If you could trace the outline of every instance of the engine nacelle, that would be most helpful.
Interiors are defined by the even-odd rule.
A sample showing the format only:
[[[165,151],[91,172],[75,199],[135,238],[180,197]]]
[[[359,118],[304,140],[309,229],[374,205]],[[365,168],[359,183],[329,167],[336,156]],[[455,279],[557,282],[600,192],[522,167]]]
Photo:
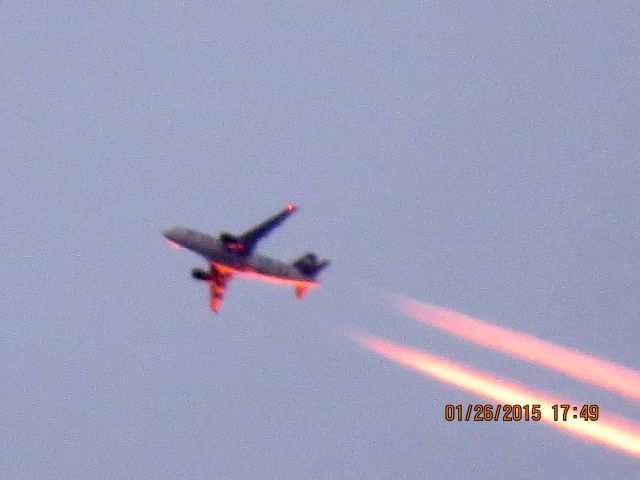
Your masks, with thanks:
[[[195,279],[203,281],[208,281],[211,279],[211,275],[209,273],[202,269],[198,268],[193,268],[191,274],[194,279]]]
[[[224,244],[225,248],[230,252],[241,254],[245,254],[246,249],[245,245],[240,238],[230,233],[226,232],[222,232],[219,236],[220,241]]]
[[[229,244],[238,242],[238,238],[234,235],[228,232],[222,232],[219,236],[219,240],[225,244]]]

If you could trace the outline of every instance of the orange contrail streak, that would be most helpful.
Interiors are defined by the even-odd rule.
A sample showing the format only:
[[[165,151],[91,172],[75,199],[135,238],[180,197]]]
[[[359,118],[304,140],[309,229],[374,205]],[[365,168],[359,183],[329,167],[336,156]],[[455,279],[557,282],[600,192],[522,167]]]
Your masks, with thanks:
[[[549,342],[527,334],[514,331],[443,308],[425,304],[403,297],[398,297],[398,304],[402,312],[416,320],[477,344],[512,355],[549,368],[570,376],[584,382],[604,388],[634,400],[640,401],[640,372],[602,359]]]
[[[366,335],[355,335],[354,339],[362,346],[388,359],[449,384],[501,404],[541,405],[542,420],[556,428],[561,429],[582,439],[596,442],[640,458],[640,426],[631,420],[601,413],[598,421],[586,421],[579,418],[574,420],[570,414],[565,420],[554,421],[552,405],[567,404],[577,407],[577,403],[553,397],[547,393],[526,388],[518,383],[501,379],[452,362],[440,357],[399,345],[374,336]]]

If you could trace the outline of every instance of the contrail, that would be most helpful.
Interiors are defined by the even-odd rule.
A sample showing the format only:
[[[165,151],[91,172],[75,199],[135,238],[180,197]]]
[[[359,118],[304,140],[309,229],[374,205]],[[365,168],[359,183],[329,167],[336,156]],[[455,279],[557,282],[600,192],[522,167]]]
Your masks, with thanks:
[[[477,344],[547,367],[577,379],[606,389],[634,400],[640,401],[640,372],[599,358],[552,343],[524,333],[514,331],[443,308],[429,305],[412,300],[405,297],[397,296],[397,304],[403,313],[416,320]]]
[[[399,364],[406,366],[421,373],[503,405],[541,405],[541,420],[554,427],[563,430],[584,440],[596,442],[640,458],[640,426],[631,420],[602,413],[596,421],[586,421],[580,418],[574,419],[571,413],[564,422],[561,415],[558,421],[554,420],[552,406],[564,404],[578,406],[578,403],[554,397],[547,393],[530,389],[515,382],[504,380],[450,361],[434,355],[402,346],[371,335],[353,335],[354,340],[363,347]]]

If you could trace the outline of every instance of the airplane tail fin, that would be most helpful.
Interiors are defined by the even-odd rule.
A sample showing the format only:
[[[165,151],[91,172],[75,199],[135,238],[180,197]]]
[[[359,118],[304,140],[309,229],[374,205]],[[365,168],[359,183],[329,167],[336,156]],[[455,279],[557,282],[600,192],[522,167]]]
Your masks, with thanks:
[[[295,285],[294,290],[297,299],[301,300],[303,299],[307,291],[308,287],[307,287],[303,285]]]
[[[321,271],[327,267],[330,263],[330,261],[326,259],[320,261],[317,256],[313,253],[307,253],[296,260],[292,263],[298,270],[307,275],[313,278]]]

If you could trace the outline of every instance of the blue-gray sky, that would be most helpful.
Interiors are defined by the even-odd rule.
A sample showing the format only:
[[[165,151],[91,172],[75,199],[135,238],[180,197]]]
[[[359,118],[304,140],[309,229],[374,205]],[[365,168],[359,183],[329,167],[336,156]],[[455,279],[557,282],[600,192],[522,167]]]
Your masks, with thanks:
[[[387,362],[349,343],[340,333],[346,328],[370,332],[640,419],[635,406],[612,395],[417,326],[387,306],[382,292],[400,292],[638,368],[640,296],[639,220],[640,152],[640,9],[634,2],[498,2],[480,6],[447,2],[272,4],[241,2],[120,2],[72,4],[5,2],[0,6],[0,196],[2,263],[0,282],[0,468],[6,478],[345,478],[630,478],[639,469],[636,459],[579,441],[541,424],[449,424],[443,420],[445,404],[483,401]],[[290,260],[310,249],[334,260],[322,277],[326,285],[300,304],[290,290],[236,280],[230,287],[219,317],[208,311],[206,289],[189,279],[189,268],[204,263],[190,252],[168,249],[159,231],[175,224],[210,231],[240,231],[290,202],[300,204],[300,212],[260,246],[263,252]]]

